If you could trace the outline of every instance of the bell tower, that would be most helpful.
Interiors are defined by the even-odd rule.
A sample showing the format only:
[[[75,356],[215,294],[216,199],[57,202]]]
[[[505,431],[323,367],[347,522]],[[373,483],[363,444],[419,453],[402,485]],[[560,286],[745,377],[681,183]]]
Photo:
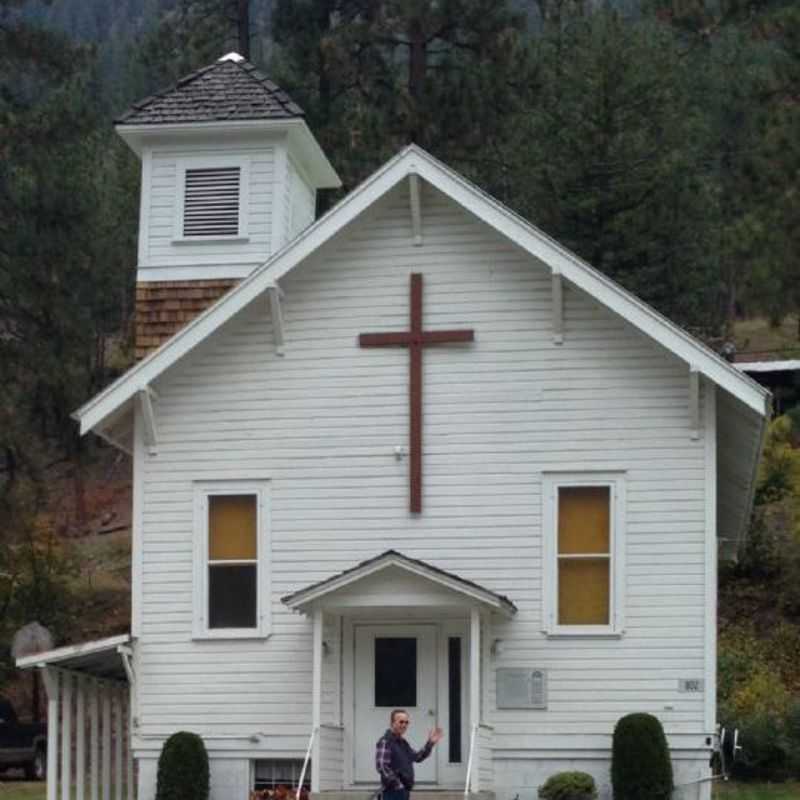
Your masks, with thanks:
[[[286,93],[235,52],[182,79],[176,85],[135,104],[115,122],[117,132],[141,159],[142,169],[136,293],[136,356],[139,360],[160,345],[314,221],[317,190],[341,186],[339,178],[305,122],[304,113]]]

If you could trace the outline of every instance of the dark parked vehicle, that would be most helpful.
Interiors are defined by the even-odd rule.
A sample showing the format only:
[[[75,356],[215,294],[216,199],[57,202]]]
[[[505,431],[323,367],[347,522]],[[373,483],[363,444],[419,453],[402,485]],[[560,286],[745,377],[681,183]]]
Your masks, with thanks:
[[[24,768],[27,779],[36,780],[43,780],[46,776],[47,755],[46,736],[46,724],[26,724],[20,723],[14,709],[8,700],[0,697],[0,770],[15,768]]]

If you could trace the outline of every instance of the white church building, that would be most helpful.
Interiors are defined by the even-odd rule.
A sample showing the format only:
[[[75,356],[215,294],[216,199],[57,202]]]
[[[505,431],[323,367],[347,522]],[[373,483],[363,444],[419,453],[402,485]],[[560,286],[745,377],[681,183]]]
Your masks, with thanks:
[[[130,634],[23,658],[18,666],[42,669],[49,696],[48,800],[153,800],[159,751],[170,734],[185,729],[202,735],[210,757],[212,800],[246,800],[252,788],[305,781],[314,796],[365,798],[378,784],[373,751],[394,706],[409,709],[411,743],[421,747],[430,727],[441,726],[446,737],[417,771],[418,790],[532,800],[547,777],[566,768],[589,771],[609,799],[612,731],[619,717],[631,712],[652,712],[665,727],[681,797],[710,798],[709,765],[716,729],[716,593],[718,556],[741,538],[751,511],[756,467],[769,410],[769,393],[691,336],[416,145],[404,149],[316,221],[316,192],[339,186],[339,178],[291,98],[234,53],[131,108],[116,130],[141,159],[142,183],[137,282],[137,364],[75,413],[83,433],[95,433],[133,457],[132,620]]]

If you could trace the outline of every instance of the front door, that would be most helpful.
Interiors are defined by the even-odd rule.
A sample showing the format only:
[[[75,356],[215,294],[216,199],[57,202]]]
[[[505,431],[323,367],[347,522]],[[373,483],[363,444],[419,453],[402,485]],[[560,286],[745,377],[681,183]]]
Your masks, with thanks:
[[[412,721],[407,739],[415,750],[424,746],[429,730],[437,724],[437,654],[436,627],[432,625],[386,625],[356,625],[355,630],[355,680],[354,751],[355,782],[377,783],[379,779],[375,766],[375,744],[388,727],[390,712],[396,708],[406,709]],[[421,783],[435,783],[437,779],[437,757],[433,755],[415,766],[416,782]]]

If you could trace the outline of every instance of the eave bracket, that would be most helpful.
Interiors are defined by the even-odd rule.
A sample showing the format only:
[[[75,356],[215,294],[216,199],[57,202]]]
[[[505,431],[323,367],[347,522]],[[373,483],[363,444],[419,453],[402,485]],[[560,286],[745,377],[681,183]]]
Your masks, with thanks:
[[[420,247],[423,243],[421,207],[420,188],[420,180],[418,175],[414,174],[409,174],[409,195],[413,237],[413,244]]]
[[[144,427],[143,428],[144,441],[149,453],[154,456],[157,452],[158,442],[158,432],[155,413],[153,405],[153,401],[155,394],[148,386],[138,390],[137,397]]]
[[[691,439],[696,440],[699,438],[700,421],[700,372],[696,366],[691,366],[689,374],[689,403],[690,425],[690,433]]]
[[[282,314],[281,301],[284,295],[279,286],[276,284],[268,288],[269,301],[276,355],[280,356],[284,356],[285,352],[284,348],[285,338],[285,334],[283,318]]]
[[[552,271],[552,326],[553,340],[554,344],[559,345],[563,344],[564,336],[563,289],[562,274],[556,270]]]

